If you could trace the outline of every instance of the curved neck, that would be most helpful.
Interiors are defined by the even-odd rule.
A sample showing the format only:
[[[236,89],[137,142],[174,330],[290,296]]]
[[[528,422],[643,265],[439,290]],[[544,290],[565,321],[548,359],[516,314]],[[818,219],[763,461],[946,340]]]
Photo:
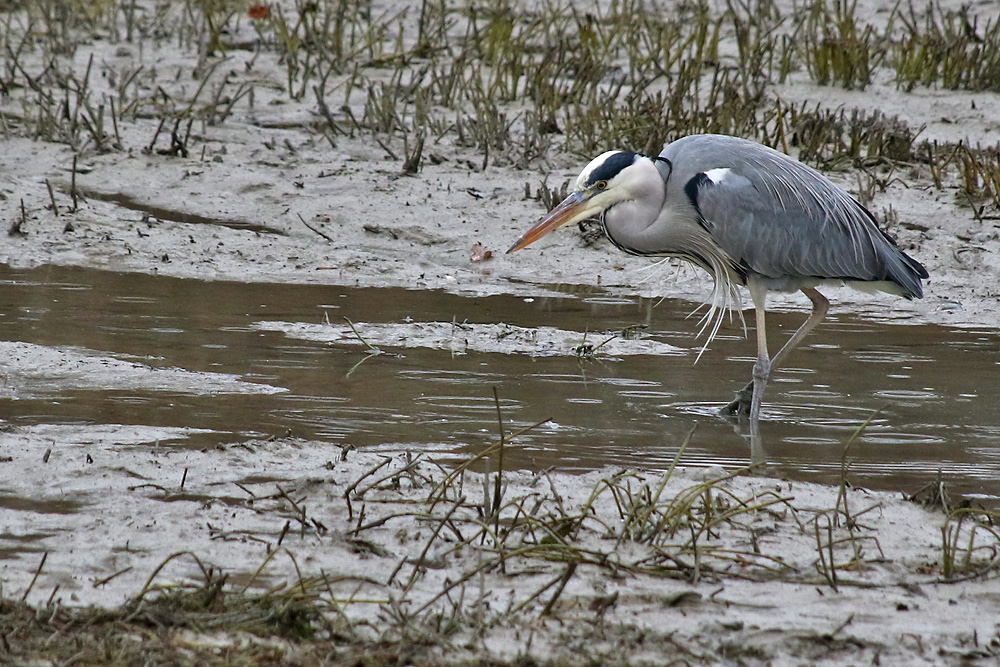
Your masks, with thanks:
[[[661,215],[666,197],[666,183],[653,162],[646,157],[636,161],[630,168],[628,181],[622,184],[622,197],[615,203],[606,209],[602,217],[605,232],[615,245],[642,254],[659,251],[648,247],[648,239],[644,238],[645,234]]]

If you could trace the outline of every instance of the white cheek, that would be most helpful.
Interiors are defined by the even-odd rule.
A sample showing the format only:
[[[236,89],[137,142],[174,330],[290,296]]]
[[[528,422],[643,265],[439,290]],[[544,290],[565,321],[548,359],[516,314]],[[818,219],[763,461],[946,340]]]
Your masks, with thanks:
[[[631,198],[630,192],[626,189],[622,187],[608,189],[600,192],[592,197],[590,201],[590,208],[594,208],[604,210],[616,204]]]

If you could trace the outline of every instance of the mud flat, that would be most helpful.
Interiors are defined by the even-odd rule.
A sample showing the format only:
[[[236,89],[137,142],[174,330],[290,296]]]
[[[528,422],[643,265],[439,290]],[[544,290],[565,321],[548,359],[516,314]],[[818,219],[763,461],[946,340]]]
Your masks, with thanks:
[[[4,482],[5,534],[58,549],[27,548],[4,561],[4,624],[9,656],[99,661],[109,653],[121,661],[268,659],[300,664],[365,660],[367,664],[502,663],[733,664],[956,664],[996,657],[998,579],[987,574],[994,566],[996,534],[970,514],[946,516],[893,494],[778,480],[737,470],[675,468],[662,475],[609,469],[578,476],[549,472],[474,473],[469,468],[501,461],[498,443],[462,464],[437,465],[434,452],[395,454],[341,450],[325,443],[292,440],[244,441],[202,452],[149,442],[181,435],[135,428],[15,429],[0,436],[3,469],[19,471]],[[42,616],[26,613],[25,603],[46,611]],[[38,450],[57,441],[42,463]]]
[[[322,3],[314,10],[279,2],[265,19],[251,19],[234,5],[207,5],[202,19],[185,15],[182,3],[127,17],[119,8],[97,16],[67,12],[56,32],[53,17],[14,7],[5,13],[4,38],[14,52],[0,105],[4,125],[0,161],[3,220],[12,233],[0,248],[0,260],[16,267],[54,263],[212,279],[440,288],[475,293],[538,293],[537,282],[595,284],[625,292],[704,300],[710,291],[701,272],[622,256],[592,231],[579,242],[569,233],[509,258],[501,255],[591,157],[611,146],[657,150],[663,141],[701,130],[750,135],[797,155],[854,193],[931,273],[926,298],[912,303],[835,289],[835,308],[944,323],[994,326],[998,320],[1000,186],[994,181],[1000,132],[1000,84],[974,67],[989,65],[994,28],[956,42],[966,59],[949,65],[967,78],[951,81],[929,61],[922,77],[907,68],[905,46],[934,45],[937,32],[990,14],[993,0],[968,17],[946,2],[922,19],[866,2],[841,17],[820,2],[811,21],[781,4],[764,9],[591,7],[515,5],[487,14],[427,3],[422,12],[390,3],[368,12],[356,8],[335,22],[336,3]],[[821,45],[809,41],[833,25],[858,29],[843,70],[820,68]],[[322,17],[342,51],[306,54],[287,40],[293,16],[301,33]],[[657,63],[663,48],[698,70],[686,77]],[[755,47],[773,58],[753,61],[738,46],[739,31],[750,28]],[[641,47],[625,39],[639,29],[667,41]],[[544,96],[526,74],[532,65],[551,78]],[[600,19],[603,31],[588,33],[587,21]],[[56,102],[70,95],[69,117]],[[712,86],[697,93],[695,74]],[[776,302],[803,309],[797,297]],[[413,50],[421,38],[430,55]]]

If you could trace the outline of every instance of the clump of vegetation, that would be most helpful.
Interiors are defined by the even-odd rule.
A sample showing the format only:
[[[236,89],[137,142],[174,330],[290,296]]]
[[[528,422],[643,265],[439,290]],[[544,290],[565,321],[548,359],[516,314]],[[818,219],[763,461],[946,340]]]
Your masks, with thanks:
[[[982,21],[974,14],[969,6],[947,11],[930,2],[921,16],[910,6],[909,11],[897,14],[904,34],[893,43],[891,57],[898,85],[909,91],[918,85],[943,87],[953,89],[1000,91],[1000,20],[994,16]]]
[[[864,89],[871,81],[873,70],[879,66],[884,55],[880,37],[870,25],[859,26],[856,14],[857,0],[834,0],[832,9],[824,0],[815,0],[808,8],[805,24],[802,28],[804,61],[809,73],[816,82],[822,85],[836,84],[848,89]]]
[[[815,0],[795,16],[783,16],[771,0],[729,2],[722,11],[701,0],[669,9],[637,0],[588,7],[560,3],[537,6],[511,0],[489,8],[427,0],[417,9],[381,11],[366,3],[294,0],[250,7],[246,2],[180,0],[143,11],[133,3],[30,3],[0,14],[0,46],[5,54],[0,83],[7,100],[0,113],[3,128],[43,140],[67,143],[79,154],[134,149],[176,156],[194,155],[198,124],[215,125],[252,111],[262,96],[272,104],[299,103],[316,109],[317,127],[333,147],[340,136],[370,135],[407,174],[421,170],[424,150],[442,144],[472,148],[482,156],[470,166],[511,165],[525,168],[589,156],[613,146],[655,154],[664,142],[690,133],[717,132],[755,138],[825,168],[864,167],[874,161],[925,163],[936,188],[956,178],[982,220],[1000,209],[992,170],[996,147],[916,146],[920,130],[897,120],[848,108],[807,108],[784,104],[770,88],[800,70],[819,84],[864,89],[880,69],[894,68],[900,86],[930,85],[996,91],[1000,75],[1000,23],[981,19],[968,8],[949,13],[935,6],[889,13],[881,27],[862,22],[849,0]],[[95,34],[128,48],[178,48],[193,53],[194,70],[167,72],[132,58],[81,62],[70,57]],[[285,72],[283,96],[255,74],[267,60]],[[123,128],[142,126],[150,133],[140,146],[124,139]],[[246,54],[242,69],[226,64],[237,51]]]
[[[907,162],[913,160],[917,145],[917,133],[898,117],[888,116],[879,111],[831,110],[818,107],[810,108],[802,106],[787,108],[787,123],[791,130],[794,145],[799,149],[799,157],[804,161],[830,168],[858,167],[867,162],[876,161]]]
[[[499,441],[448,469],[422,456],[374,456],[340,490],[341,512],[320,503],[281,489],[267,497],[248,492],[247,511],[272,514],[285,526],[254,573],[220,571],[187,551],[166,557],[130,601],[115,609],[63,607],[52,598],[35,608],[24,603],[35,580],[18,600],[0,599],[0,646],[10,660],[40,659],[112,665],[189,663],[214,664],[287,662],[306,665],[334,656],[345,662],[365,656],[366,664],[468,664],[488,658],[492,664],[506,664],[479,641],[495,633],[520,632],[590,643],[566,654],[605,660],[643,633],[643,647],[661,657],[710,664],[731,655],[728,641],[688,643],[674,632],[659,633],[629,624],[616,615],[622,588],[633,588],[662,608],[712,604],[694,587],[700,582],[723,584],[729,579],[806,584],[836,591],[853,586],[899,586],[898,569],[887,580],[869,577],[887,557],[876,535],[883,504],[850,490],[845,446],[840,490],[832,507],[801,502],[773,481],[736,492],[733,482],[748,470],[738,469],[696,482],[679,478],[677,467],[688,443],[681,443],[669,468],[658,475],[620,469],[595,476],[577,492],[564,486],[566,478],[543,472],[534,474],[504,470],[504,451],[538,423],[509,434],[499,417]],[[943,524],[939,577],[927,569],[919,576],[936,583],[994,574],[999,537],[993,512],[954,509]],[[307,571],[295,557],[291,544],[296,537],[321,540],[355,559],[375,559],[364,575],[329,570]],[[264,574],[277,558],[291,562],[295,575],[286,582]],[[167,573],[178,563],[195,563],[194,576],[171,582]],[[561,622],[547,626],[538,622],[550,618]],[[664,589],[657,582],[677,582]]]
[[[993,571],[997,563],[997,549],[1000,542],[1000,513],[973,507],[960,507],[951,511],[942,527],[942,547],[941,570],[944,577],[948,579],[959,576],[980,576],[985,573]]]

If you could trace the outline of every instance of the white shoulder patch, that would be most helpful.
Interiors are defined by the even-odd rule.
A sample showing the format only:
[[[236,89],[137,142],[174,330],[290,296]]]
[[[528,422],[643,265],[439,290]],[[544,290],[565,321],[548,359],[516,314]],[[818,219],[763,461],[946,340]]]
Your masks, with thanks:
[[[715,168],[703,172],[708,179],[717,185],[723,182],[731,173],[731,169],[727,168]]]

